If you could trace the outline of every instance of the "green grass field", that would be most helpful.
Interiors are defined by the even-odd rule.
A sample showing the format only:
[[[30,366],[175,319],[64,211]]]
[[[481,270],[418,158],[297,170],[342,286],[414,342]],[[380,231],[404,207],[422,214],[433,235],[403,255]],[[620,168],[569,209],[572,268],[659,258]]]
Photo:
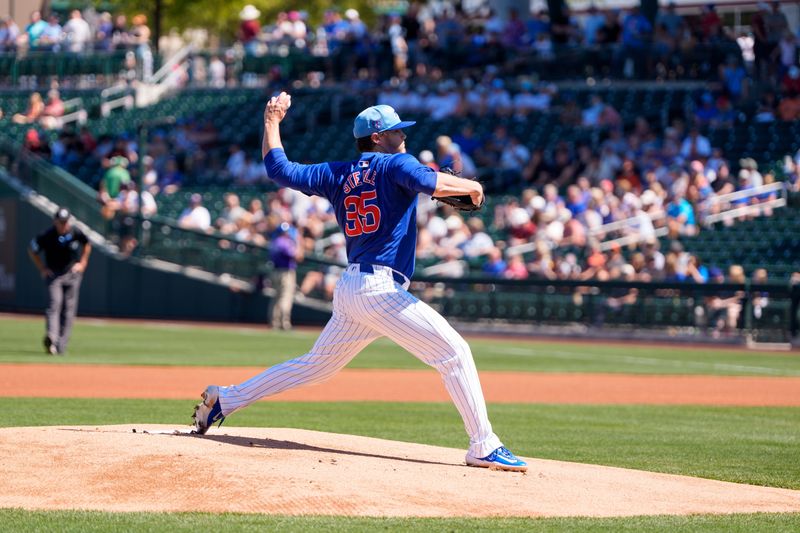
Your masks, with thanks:
[[[506,443],[523,456],[610,465],[800,490],[800,408],[754,408],[670,406],[513,405],[489,405],[493,424]],[[799,531],[800,514],[622,518],[616,519],[414,519],[294,518],[269,516],[185,514],[121,514],[0,510],[0,531],[45,531],[194,530],[213,527],[233,531],[279,530],[284,531],[462,531]],[[189,325],[135,325],[81,321],[75,329],[70,354],[62,359],[43,355],[41,348],[42,319],[0,318],[0,362],[21,362],[186,365],[268,365],[307,351],[317,336],[312,332],[275,333],[251,328],[223,329]],[[800,376],[800,358],[797,354],[658,347],[486,340],[471,340],[479,369],[549,372],[606,372],[648,374],[688,374]],[[466,445],[460,420],[453,405],[414,403],[295,403],[261,402],[228,418],[225,425],[304,428],[462,448]],[[162,423],[189,426],[192,401],[0,398],[1,426]],[[378,341],[353,361],[353,368],[423,368],[414,358],[388,342]]]
[[[596,533],[635,532],[673,532],[677,531],[743,533],[766,531],[773,533],[796,532],[800,526],[800,514],[743,514],[737,515],[651,516],[607,519],[571,518],[528,519],[518,518],[479,519],[381,518],[309,517],[288,517],[260,515],[181,513],[108,513],[75,511],[65,512],[30,512],[14,509],[0,511],[0,532],[41,531],[55,531],[67,533],[138,531],[159,532],[163,531],[176,532],[219,531],[229,532],[270,531],[285,533],[331,532],[372,533],[379,531],[399,531],[419,533],[448,532],[545,532],[582,531]]]
[[[304,353],[310,349],[318,335],[316,331],[273,332],[265,328],[221,328],[183,324],[125,324],[88,320],[80,320],[74,330],[68,358],[54,358],[44,354],[42,347],[43,318],[4,318],[0,322],[0,362],[32,362],[155,365],[250,366],[269,366]],[[800,355],[796,352],[760,352],[712,348],[672,347],[650,347],[641,345],[534,342],[521,340],[469,339],[479,369],[540,372],[601,372],[639,374],[694,374],[772,376],[800,376]],[[422,363],[390,341],[380,338],[351,361],[350,368],[388,368],[403,369],[424,368]]]

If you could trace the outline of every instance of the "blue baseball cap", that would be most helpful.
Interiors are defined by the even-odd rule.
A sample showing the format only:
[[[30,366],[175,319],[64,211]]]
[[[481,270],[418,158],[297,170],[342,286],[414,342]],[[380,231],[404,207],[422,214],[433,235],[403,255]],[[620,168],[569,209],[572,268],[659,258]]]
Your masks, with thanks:
[[[416,121],[402,121],[395,110],[391,106],[385,105],[375,105],[364,110],[355,118],[353,132],[355,138],[367,137],[374,133],[405,128],[414,125]]]

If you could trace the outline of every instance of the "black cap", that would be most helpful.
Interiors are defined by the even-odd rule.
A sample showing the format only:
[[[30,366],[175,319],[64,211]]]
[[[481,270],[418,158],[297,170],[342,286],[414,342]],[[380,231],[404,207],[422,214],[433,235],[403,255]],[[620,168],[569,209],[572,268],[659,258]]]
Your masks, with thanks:
[[[57,209],[54,215],[54,220],[61,221],[68,221],[71,215],[69,209],[62,207]]]

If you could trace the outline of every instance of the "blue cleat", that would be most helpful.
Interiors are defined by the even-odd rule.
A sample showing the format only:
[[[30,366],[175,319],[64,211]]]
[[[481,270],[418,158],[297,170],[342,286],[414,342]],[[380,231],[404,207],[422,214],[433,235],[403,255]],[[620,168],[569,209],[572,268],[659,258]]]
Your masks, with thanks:
[[[195,406],[193,415],[195,428],[194,432],[201,435],[206,433],[211,426],[218,422],[220,427],[225,418],[221,411],[221,406],[219,400],[219,387],[210,384],[202,394],[203,401]]]
[[[511,451],[506,448],[501,446],[485,457],[481,458],[475,458],[468,454],[466,456],[466,465],[487,468],[494,470],[502,470],[523,472],[527,471],[527,463],[517,458]]]

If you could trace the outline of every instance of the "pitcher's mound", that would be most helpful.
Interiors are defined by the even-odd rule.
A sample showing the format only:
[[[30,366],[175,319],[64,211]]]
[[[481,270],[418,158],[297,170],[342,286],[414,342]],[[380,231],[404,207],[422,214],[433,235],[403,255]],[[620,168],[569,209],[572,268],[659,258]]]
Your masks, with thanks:
[[[0,467],[3,473],[0,507],[21,507],[31,509],[87,509],[111,511],[180,511],[241,512],[302,515],[394,516],[612,516],[662,514],[770,512],[800,512],[800,491],[753,486],[607,467],[545,460],[529,460],[528,474],[492,471],[464,466],[462,450],[294,429],[213,428],[207,436],[190,435],[186,428],[135,424],[118,426],[12,428],[0,429]]]

